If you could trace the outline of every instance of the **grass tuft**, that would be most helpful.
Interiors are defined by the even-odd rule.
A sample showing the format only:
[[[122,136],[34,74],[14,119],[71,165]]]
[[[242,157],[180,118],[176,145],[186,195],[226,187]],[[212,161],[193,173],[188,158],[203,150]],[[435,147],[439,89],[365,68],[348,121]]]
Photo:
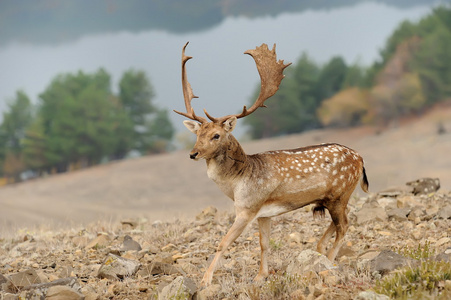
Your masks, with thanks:
[[[451,299],[451,262],[437,261],[433,259],[435,252],[431,247],[430,243],[426,242],[424,245],[419,244],[417,248],[410,249],[406,248],[398,249],[398,253],[406,257],[412,258],[417,260],[417,264],[405,268],[397,271],[376,282],[374,289],[377,293],[388,295],[392,299]]]

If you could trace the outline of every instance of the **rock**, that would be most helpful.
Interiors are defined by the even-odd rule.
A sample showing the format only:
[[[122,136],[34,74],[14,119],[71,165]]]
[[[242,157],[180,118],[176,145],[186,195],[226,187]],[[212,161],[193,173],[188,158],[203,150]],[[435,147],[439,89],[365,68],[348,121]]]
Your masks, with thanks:
[[[419,201],[419,197],[417,197],[410,195],[405,195],[407,196],[399,197],[397,200],[397,207],[400,208],[412,208],[418,206],[420,207],[425,206]]]
[[[221,285],[217,284],[213,284],[200,291],[195,295],[197,295],[196,300],[205,300],[216,299],[220,298],[222,288]]]
[[[289,240],[292,242],[299,244],[301,243],[303,238],[301,234],[302,233],[296,232],[292,232],[294,233],[289,234]]]
[[[197,291],[197,287],[195,283],[192,279],[185,277],[179,276],[162,290],[159,294],[158,298],[159,300],[180,299],[192,299],[193,295]]]
[[[139,262],[132,260],[123,258],[119,256],[110,253],[105,259],[100,268],[98,272],[98,277],[102,278],[113,279],[122,279],[125,277],[134,275],[137,271],[141,265]]]
[[[144,266],[139,270],[138,275],[145,277],[145,276],[154,275],[168,275],[179,274],[186,275],[186,273],[178,268],[170,264],[160,262],[156,261],[158,262],[153,262],[152,264]]]
[[[413,189],[413,193],[414,195],[421,194],[426,195],[438,191],[440,187],[440,182],[439,178],[422,178],[415,181],[407,182],[406,184],[407,186],[411,186]]]
[[[141,251],[142,249],[141,245],[137,242],[132,239],[133,238],[128,235],[127,234],[124,238],[124,239],[121,249],[120,247],[120,251],[124,251],[122,252],[129,251]]]
[[[171,243],[170,243],[166,245],[161,248],[161,251],[165,252],[169,252],[173,251],[177,249],[177,246]]]
[[[71,288],[67,286],[53,286],[48,289],[45,300],[81,300],[85,299],[84,295]]]
[[[24,287],[32,285],[41,283],[41,280],[38,275],[34,269],[30,269],[25,271],[10,275],[9,278],[6,291],[15,292],[24,288]]]
[[[291,274],[297,274],[301,275],[304,273],[311,271],[317,272],[317,273],[322,271],[336,269],[333,263],[325,256],[315,251],[311,250],[304,250],[292,261],[289,264],[286,271]]]
[[[9,279],[1,274],[0,275],[0,292],[2,291],[6,291],[7,289],[8,284],[9,280]]]
[[[377,272],[384,275],[396,269],[406,266],[410,263],[410,260],[407,258],[390,250],[383,250],[379,255],[370,261],[370,267],[372,272]]]
[[[1,293],[0,296],[3,298],[0,298],[0,299],[5,300],[18,300],[18,296],[16,294],[8,293]]]
[[[371,261],[381,253],[381,251],[375,250],[370,250],[358,256],[358,257],[356,265],[357,269],[362,270],[370,268],[371,262]]]
[[[375,207],[371,207],[365,206],[356,213],[355,214],[356,218],[356,223],[360,225],[361,224],[363,224],[367,222],[375,221],[380,222],[384,222],[388,220],[388,218],[387,214],[383,208],[379,206]]]
[[[448,220],[446,219],[451,219],[451,205],[446,205],[438,211],[438,215],[437,213],[438,218]]]
[[[389,296],[375,293],[376,292],[370,291],[365,291],[361,292],[353,299],[358,300],[388,300],[390,299]]]
[[[94,249],[104,248],[110,245],[111,240],[109,236],[105,234],[99,234],[98,236],[86,245],[85,249],[96,248]]]
[[[435,257],[435,260],[440,261],[451,262],[451,248],[448,248],[443,252],[439,254]]]
[[[77,278],[73,277],[65,278],[46,283],[36,284],[30,285],[22,288],[19,297],[21,299],[84,299],[84,297],[81,293],[81,288]]]
[[[379,205],[383,208],[387,210],[388,209],[392,208],[396,208],[397,204],[397,200],[391,197],[383,197],[376,200]]]
[[[414,206],[408,216],[408,218],[410,221],[414,221],[421,218],[422,217],[426,214],[424,210],[419,206]]]
[[[405,208],[394,208],[387,210],[388,219],[390,220],[394,220],[400,222],[407,220],[407,217],[411,211],[411,209],[407,207]]]

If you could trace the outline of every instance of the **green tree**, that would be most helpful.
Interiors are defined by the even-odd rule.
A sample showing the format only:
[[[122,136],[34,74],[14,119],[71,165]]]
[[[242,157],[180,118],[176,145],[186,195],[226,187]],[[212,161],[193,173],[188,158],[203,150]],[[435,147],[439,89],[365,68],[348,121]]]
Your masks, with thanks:
[[[342,58],[338,56],[331,59],[321,70],[316,84],[317,84],[318,99],[323,100],[329,98],[339,91],[340,91],[343,85],[347,72],[347,68],[346,64]]]
[[[162,152],[161,146],[163,144],[167,145],[174,134],[174,129],[169,119],[167,111],[158,109],[152,102],[154,95],[153,89],[147,76],[144,71],[128,70],[123,75],[119,84],[119,99],[121,103],[132,122],[133,132],[132,136],[133,142],[133,148],[143,153],[154,152]]]
[[[365,87],[367,88],[371,86],[371,82],[368,77],[369,77],[368,70],[357,62],[352,65],[348,66],[341,88],[341,90],[346,89],[352,87],[359,87],[363,88]]]
[[[44,128],[42,118],[38,117],[33,120],[33,121],[28,127],[25,133],[25,136],[22,143],[24,148],[23,149],[23,154],[24,162],[28,169],[41,173],[44,171],[49,171],[50,167],[46,158],[46,138],[44,132]]]
[[[0,126],[0,161],[3,162],[2,172],[7,176],[19,180],[20,173],[25,170],[22,154],[23,150],[22,140],[25,136],[26,129],[31,122],[33,116],[31,103],[27,95],[22,91],[17,91],[15,99],[9,103],[7,111],[3,113],[3,120]]]
[[[109,74],[102,69],[91,75],[82,73],[61,75],[54,79],[49,87],[40,96],[41,100],[40,113],[46,143],[45,160],[59,171],[65,171],[70,163],[83,161],[87,165],[97,163],[103,158],[125,152],[126,148],[127,135],[131,135],[131,127],[130,122],[119,101],[111,95]]]
[[[414,54],[411,64],[411,68],[418,73],[427,99],[430,104],[451,96],[451,30],[442,25],[438,27],[433,33],[423,38],[418,50]]]

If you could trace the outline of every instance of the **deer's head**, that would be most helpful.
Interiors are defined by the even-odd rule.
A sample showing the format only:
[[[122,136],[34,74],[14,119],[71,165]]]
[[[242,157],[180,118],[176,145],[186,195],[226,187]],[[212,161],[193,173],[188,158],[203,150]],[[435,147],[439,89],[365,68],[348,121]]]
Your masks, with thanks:
[[[265,43],[255,49],[246,51],[243,53],[248,54],[254,58],[261,80],[261,86],[260,93],[256,101],[249,109],[245,106],[240,114],[229,115],[218,118],[213,117],[204,109],[205,114],[211,122],[205,118],[196,115],[191,105],[192,98],[199,98],[194,95],[190,84],[187,79],[186,72],[186,62],[193,57],[185,56],[185,50],[188,44],[187,42],[182,49],[182,86],[186,110],[186,113],[173,110],[177,113],[190,119],[185,121],[184,124],[188,129],[197,135],[197,140],[195,145],[190,154],[190,158],[196,160],[201,158],[208,159],[214,156],[225,148],[228,144],[231,137],[231,133],[236,125],[237,119],[247,116],[254,112],[258,107],[266,107],[263,102],[274,95],[278,89],[281,82],[284,77],[283,70],[292,63],[284,64],[283,60],[276,61],[275,45],[270,51]]]

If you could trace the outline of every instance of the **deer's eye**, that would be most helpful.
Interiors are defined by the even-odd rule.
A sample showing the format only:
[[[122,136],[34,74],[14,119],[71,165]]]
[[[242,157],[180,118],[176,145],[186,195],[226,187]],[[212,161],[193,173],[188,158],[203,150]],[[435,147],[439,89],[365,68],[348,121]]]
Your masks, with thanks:
[[[215,134],[212,139],[212,140],[216,140],[220,138],[220,135],[219,134]]]

